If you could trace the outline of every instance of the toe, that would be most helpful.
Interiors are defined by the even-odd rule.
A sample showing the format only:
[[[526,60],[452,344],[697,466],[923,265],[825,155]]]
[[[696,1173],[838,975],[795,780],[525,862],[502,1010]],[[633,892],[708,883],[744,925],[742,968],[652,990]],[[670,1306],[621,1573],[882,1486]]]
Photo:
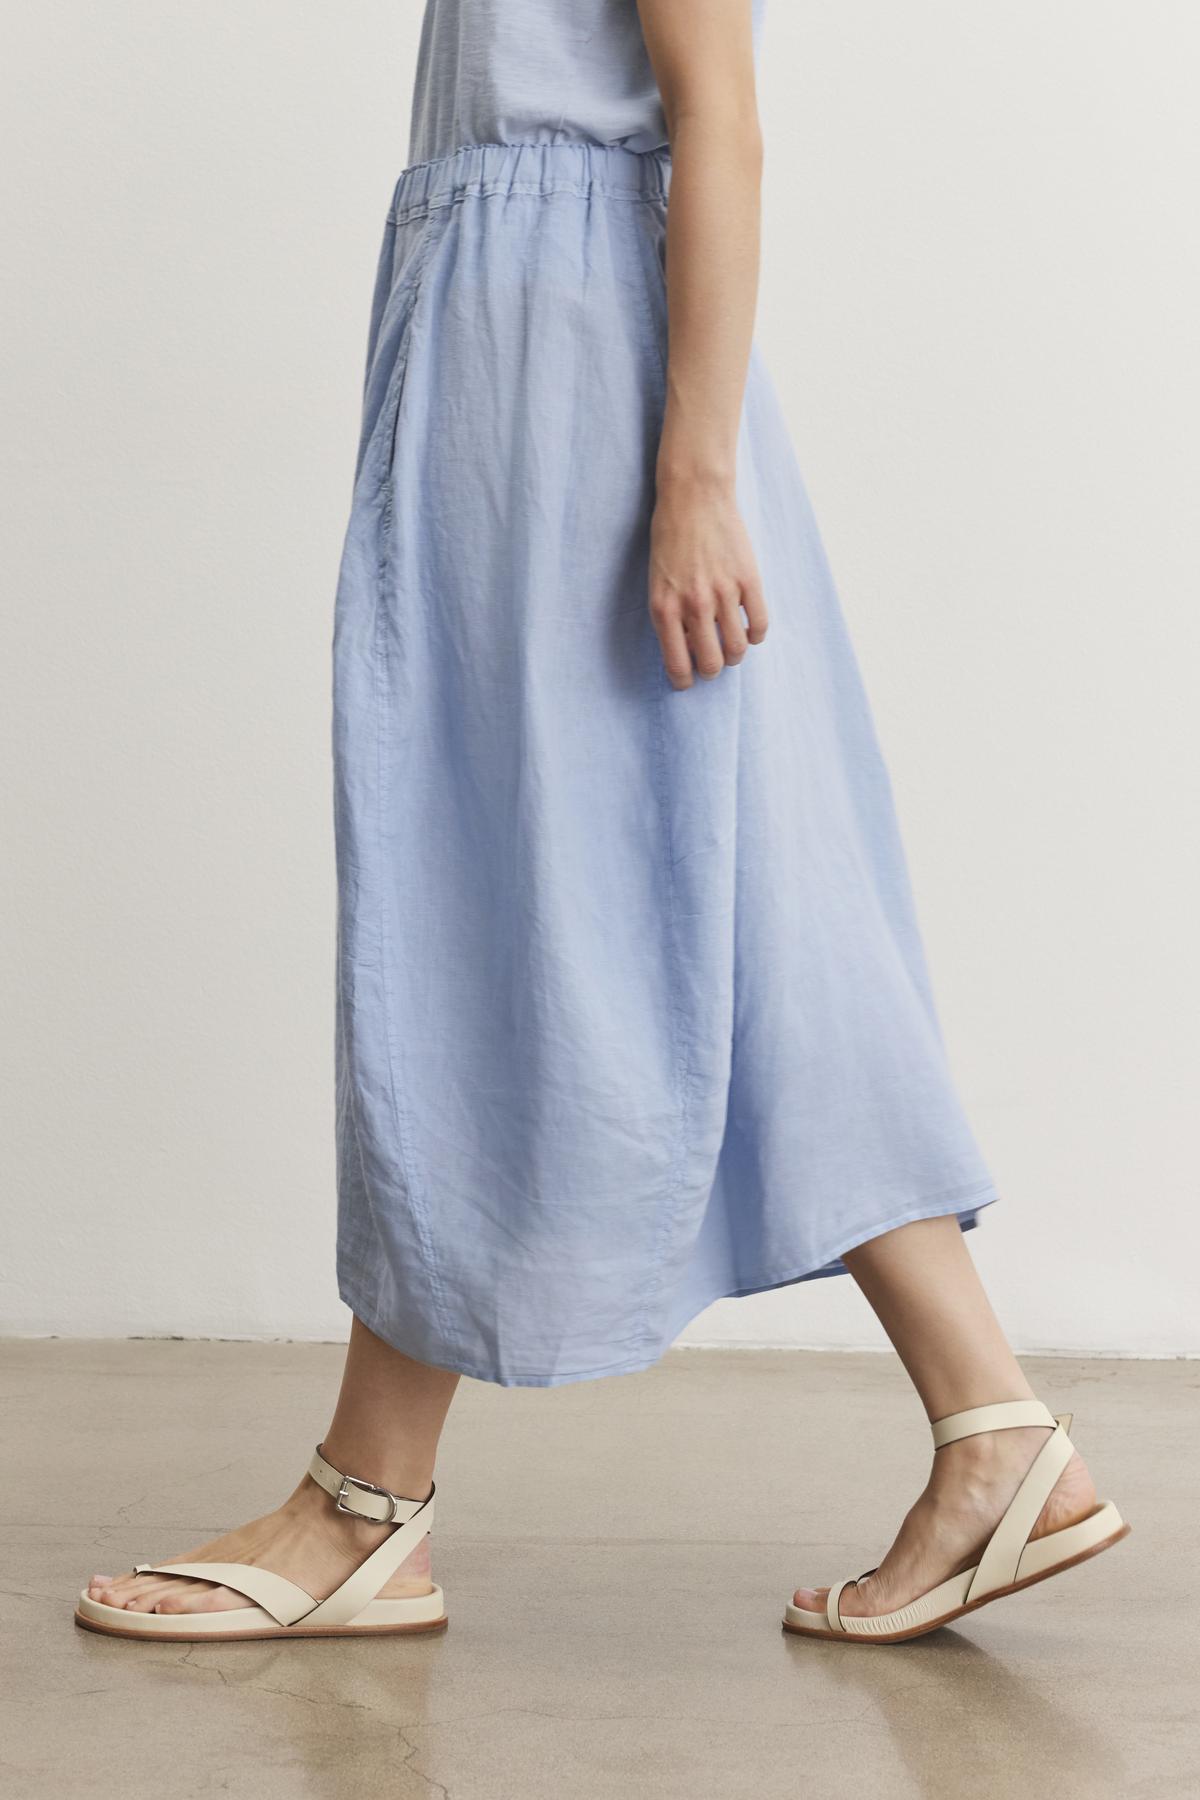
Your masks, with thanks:
[[[172,1582],[159,1597],[156,1609],[161,1614],[181,1614],[205,1611],[226,1610],[234,1604],[227,1589],[215,1587],[207,1582],[180,1579]]]
[[[131,1578],[98,1578],[89,1583],[88,1591],[91,1598],[112,1606],[123,1606],[132,1593]]]
[[[826,1599],[829,1591],[828,1587],[817,1589],[797,1589],[793,1598],[793,1604],[801,1610],[815,1612],[824,1612]]]
[[[154,1610],[158,1613],[174,1615],[200,1609],[195,1584],[180,1581],[173,1584],[158,1597]]]
[[[112,1603],[117,1604],[136,1590],[136,1585],[145,1578],[130,1572],[118,1577],[105,1579],[102,1584],[109,1595],[114,1596]]]
[[[156,1588],[152,1587],[147,1590],[136,1591],[128,1595],[122,1600],[115,1601],[114,1604],[123,1605],[125,1610],[133,1612],[153,1612],[158,1596]]]

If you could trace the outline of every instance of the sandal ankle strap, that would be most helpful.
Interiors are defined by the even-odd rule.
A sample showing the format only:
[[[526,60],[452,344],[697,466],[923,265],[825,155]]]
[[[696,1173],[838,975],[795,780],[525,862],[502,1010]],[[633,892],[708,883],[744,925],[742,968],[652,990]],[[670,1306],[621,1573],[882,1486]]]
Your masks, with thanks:
[[[1035,1426],[1054,1428],[1060,1422],[1043,1403],[1036,1401],[1002,1402],[971,1408],[930,1422],[935,1448],[966,1437],[1000,1429]]]
[[[434,1489],[424,1502],[398,1496],[386,1489],[363,1479],[344,1474],[327,1460],[318,1444],[307,1470],[308,1475],[335,1500],[336,1510],[355,1515],[379,1524],[404,1524],[428,1507],[431,1517]]]

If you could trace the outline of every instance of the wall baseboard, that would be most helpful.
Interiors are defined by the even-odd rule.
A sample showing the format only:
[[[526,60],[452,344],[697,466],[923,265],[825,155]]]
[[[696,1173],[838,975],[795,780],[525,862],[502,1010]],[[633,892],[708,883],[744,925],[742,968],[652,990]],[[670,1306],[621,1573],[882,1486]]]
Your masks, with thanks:
[[[332,1337],[302,1337],[270,1334],[196,1335],[152,1333],[136,1334],[112,1334],[0,1331],[0,1351],[6,1342],[75,1342],[114,1343],[125,1342],[344,1345],[347,1339]],[[687,1341],[674,1343],[668,1354],[719,1353],[751,1354],[762,1353],[893,1355],[889,1346],[876,1343],[803,1343],[755,1340]],[[1090,1346],[1040,1346],[1018,1345],[1015,1352],[1019,1357],[1142,1362],[1200,1361],[1200,1352],[1185,1350],[1130,1351],[1117,1348],[1098,1349]]]

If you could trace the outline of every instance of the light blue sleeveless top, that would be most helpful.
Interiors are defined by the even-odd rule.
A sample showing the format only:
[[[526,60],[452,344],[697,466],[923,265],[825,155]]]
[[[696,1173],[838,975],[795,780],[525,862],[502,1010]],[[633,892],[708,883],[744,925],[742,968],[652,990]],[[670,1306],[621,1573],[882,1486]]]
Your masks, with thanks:
[[[662,106],[642,36],[635,0],[427,0],[420,45],[413,104],[409,161],[417,163],[443,156],[466,144],[586,142],[621,145],[633,151],[652,151],[668,142]],[[756,41],[766,0],[753,0]]]

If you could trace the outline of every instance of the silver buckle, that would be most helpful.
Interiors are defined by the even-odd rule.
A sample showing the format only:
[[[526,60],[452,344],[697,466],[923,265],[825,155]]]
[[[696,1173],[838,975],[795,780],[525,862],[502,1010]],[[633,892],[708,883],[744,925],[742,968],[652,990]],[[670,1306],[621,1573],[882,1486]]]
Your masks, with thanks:
[[[366,1516],[357,1510],[344,1504],[348,1489],[352,1488],[380,1496],[390,1503],[390,1516],[382,1520],[372,1521],[378,1523],[396,1523],[399,1499],[389,1491],[362,1479],[343,1475],[339,1489],[335,1499],[335,1510],[361,1518]]]

